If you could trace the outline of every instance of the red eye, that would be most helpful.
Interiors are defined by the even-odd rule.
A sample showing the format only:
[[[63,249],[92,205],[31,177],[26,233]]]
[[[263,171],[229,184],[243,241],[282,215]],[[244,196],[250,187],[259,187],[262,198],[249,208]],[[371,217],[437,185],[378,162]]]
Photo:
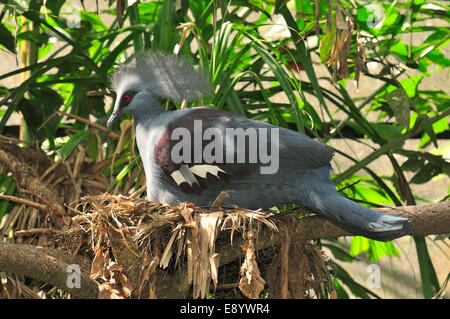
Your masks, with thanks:
[[[125,102],[129,102],[131,99],[129,95],[124,95],[123,98],[124,103]]]

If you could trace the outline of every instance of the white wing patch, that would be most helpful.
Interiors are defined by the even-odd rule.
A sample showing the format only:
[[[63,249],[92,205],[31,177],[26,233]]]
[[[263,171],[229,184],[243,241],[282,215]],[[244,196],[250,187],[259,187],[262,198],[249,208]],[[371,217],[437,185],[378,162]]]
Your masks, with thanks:
[[[190,168],[191,172],[198,176],[199,176],[206,179],[207,173],[209,173],[217,177],[218,177],[218,173],[221,172],[225,173],[222,169],[217,166],[211,165],[195,165]]]
[[[172,172],[171,176],[178,185],[184,182],[188,183],[192,188],[192,185],[196,183],[199,184],[194,174],[202,178],[206,179],[207,173],[209,173],[217,177],[219,172],[226,173],[222,169],[217,166],[213,165],[195,165],[190,167],[186,164],[181,165],[179,170]]]
[[[194,183],[198,183],[198,182],[193,174],[187,165],[183,164],[184,165],[181,165],[179,170],[175,171],[171,174],[172,177],[178,185],[179,185],[184,182],[188,183],[191,187]]]

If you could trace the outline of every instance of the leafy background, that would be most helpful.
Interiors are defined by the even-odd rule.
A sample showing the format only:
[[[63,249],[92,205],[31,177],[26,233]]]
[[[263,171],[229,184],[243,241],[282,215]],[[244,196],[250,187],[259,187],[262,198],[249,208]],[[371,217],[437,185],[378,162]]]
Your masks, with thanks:
[[[344,194],[372,207],[379,205],[400,206],[448,199],[450,166],[448,157],[449,117],[448,74],[449,10],[445,2],[405,1],[339,1],[317,0],[274,1],[266,0],[242,1],[238,0],[122,1],[56,1],[0,0],[0,53],[10,64],[3,63],[0,78],[0,133],[11,133],[11,125],[19,121],[20,136],[24,143],[42,148],[57,160],[68,161],[82,153],[85,161],[95,164],[108,162],[102,173],[106,181],[104,191],[125,194],[139,190],[144,185],[142,165],[135,145],[130,118],[115,126],[113,132],[104,129],[115,95],[108,78],[117,64],[127,62],[145,50],[177,51],[206,70],[215,88],[215,94],[201,102],[211,107],[219,108],[303,132],[336,148],[334,183]],[[322,240],[321,244],[336,260],[335,286],[340,298],[390,296],[431,298],[445,288],[449,262],[449,242],[446,236],[409,237],[392,243],[382,243],[360,237]],[[369,262],[381,265],[384,289],[368,289],[366,266]],[[0,174],[0,192],[9,196],[17,193],[15,182],[8,174]],[[0,200],[0,219],[5,220],[15,206],[12,202]],[[406,286],[389,287],[397,271],[406,277]],[[433,264],[429,248],[439,252],[439,266]],[[164,105],[168,110],[187,106],[167,101]],[[2,224],[3,232],[16,226]],[[400,271],[394,265],[403,265]]]

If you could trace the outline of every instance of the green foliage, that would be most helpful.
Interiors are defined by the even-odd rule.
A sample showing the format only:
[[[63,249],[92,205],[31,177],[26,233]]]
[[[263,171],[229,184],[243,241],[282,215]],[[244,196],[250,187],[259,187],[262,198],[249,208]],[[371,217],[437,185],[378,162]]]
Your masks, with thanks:
[[[123,132],[119,140],[101,131],[97,131],[85,121],[104,126],[112,108],[111,101],[104,97],[114,97],[109,77],[119,63],[127,62],[145,50],[178,51],[192,61],[200,65],[209,75],[216,93],[202,101],[207,105],[308,133],[326,142],[342,133],[343,126],[349,126],[377,146],[362,160],[356,160],[353,155],[336,151],[352,161],[352,167],[333,176],[335,183],[342,187],[361,180],[343,192],[347,195],[371,204],[412,204],[417,196],[411,192],[410,184],[422,184],[441,174],[450,175],[450,165],[442,156],[426,152],[423,148],[431,143],[437,145],[437,135],[449,130],[450,98],[442,91],[422,90],[419,84],[423,79],[449,66],[450,60],[441,52],[450,40],[449,28],[420,23],[433,18],[450,19],[448,7],[442,4],[427,7],[425,1],[390,2],[378,0],[376,9],[361,2],[355,9],[351,1],[340,1],[342,10],[326,1],[297,0],[293,2],[264,0],[252,1],[193,0],[137,2],[125,9],[123,15],[116,15],[116,1],[109,1],[110,8],[101,12],[113,21],[108,25],[94,12],[69,10],[63,1],[0,0],[0,49],[15,54],[23,41],[31,41],[38,46],[39,61],[0,76],[0,81],[29,71],[28,79],[16,87],[0,87],[0,134],[14,112],[22,112],[37,145],[46,145],[48,153],[65,159],[79,147],[85,148],[90,159],[96,164],[112,158],[112,164],[102,171],[112,181],[107,191],[130,194],[141,186],[143,172],[133,139],[132,128]],[[364,251],[373,262],[383,256],[399,256],[394,244],[377,242],[359,237],[354,237],[349,253],[331,241],[327,243],[336,258],[351,262],[355,256]],[[366,62],[377,62],[382,68],[378,74],[366,74],[384,83],[375,93],[362,99],[352,99],[346,88],[347,82],[366,72],[359,63],[361,44]],[[344,15],[343,8],[359,27],[352,31],[349,53],[348,78],[336,78],[335,61],[336,45],[343,30],[336,13]],[[424,295],[429,298],[440,288],[423,240],[417,239]],[[348,298],[344,285],[355,295],[362,298],[378,297],[357,283],[342,269],[337,270],[335,282],[338,297]],[[274,14],[283,15],[291,35],[286,39],[266,39],[261,30],[274,24]],[[394,168],[399,167],[392,176],[378,176],[366,166],[383,155],[388,156]],[[322,78],[335,85],[334,91],[321,87],[316,72],[315,60],[327,65],[329,74]],[[15,182],[8,176],[0,175],[0,192],[6,195],[15,194]],[[419,150],[414,151],[402,150],[404,142],[415,136],[420,136]],[[405,34],[411,39],[421,32],[429,32],[424,42],[416,46],[400,37]],[[87,120],[67,124],[58,109]],[[0,219],[9,211],[11,204],[5,200],[0,200]],[[310,47],[302,40],[314,37],[317,31],[318,45]],[[415,69],[420,74],[404,78],[406,66]],[[37,32],[31,32],[24,27],[32,22],[39,26]],[[63,143],[56,142],[57,130],[64,130]],[[414,172],[413,177],[405,183],[403,172]],[[354,176],[360,169],[368,173],[368,177]],[[169,109],[180,108],[169,100],[165,106]],[[406,160],[401,166],[394,155],[403,156]],[[313,108],[311,95],[316,97],[319,105]],[[370,114],[379,114],[376,121],[368,120]],[[73,25],[74,14],[79,16],[79,25]],[[320,8],[319,16],[315,16],[317,2]],[[284,103],[273,98],[282,95]],[[15,16],[25,22],[16,24]]]
[[[350,250],[350,255],[356,256],[363,252],[366,252],[370,261],[375,261],[379,260],[382,256],[399,256],[398,252],[394,245],[390,242],[381,242],[373,240],[370,240],[364,237],[359,236],[355,236],[352,240]]]
[[[14,194],[16,190],[16,183],[12,177],[10,176],[6,176],[2,174],[0,174],[0,193],[4,194],[5,195],[10,196]],[[0,220],[11,210],[12,206],[12,205],[9,201],[5,199],[1,199],[0,202]]]

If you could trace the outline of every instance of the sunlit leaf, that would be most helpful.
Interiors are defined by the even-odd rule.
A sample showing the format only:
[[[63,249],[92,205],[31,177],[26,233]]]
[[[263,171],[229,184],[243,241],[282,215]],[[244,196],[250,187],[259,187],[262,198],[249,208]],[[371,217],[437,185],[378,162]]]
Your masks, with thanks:
[[[89,135],[89,131],[80,131],[72,136],[67,143],[64,144],[59,151],[59,152],[63,157],[67,158],[80,143]]]
[[[410,122],[410,102],[409,98],[406,93],[402,88],[398,88],[398,89],[386,94],[387,101],[391,107],[397,120],[399,124],[408,129]]]

